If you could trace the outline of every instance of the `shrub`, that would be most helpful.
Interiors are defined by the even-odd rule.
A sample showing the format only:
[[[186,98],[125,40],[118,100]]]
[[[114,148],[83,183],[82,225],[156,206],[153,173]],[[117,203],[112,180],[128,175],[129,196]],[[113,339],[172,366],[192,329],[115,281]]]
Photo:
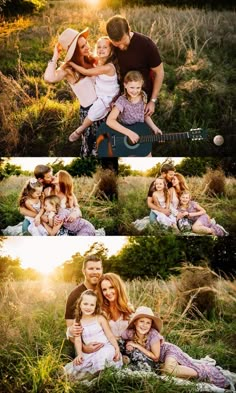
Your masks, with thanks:
[[[224,173],[222,169],[213,170],[210,168],[208,168],[207,172],[204,177],[205,189],[205,193],[210,196],[217,196],[215,195],[221,196],[225,195],[226,179]]]
[[[34,11],[38,11],[42,9],[43,9],[46,4],[47,0],[2,0],[0,4],[1,5],[0,10],[2,10],[3,14],[7,16],[15,15],[19,14],[30,13]]]
[[[216,304],[216,299],[215,284],[217,275],[207,267],[195,266],[187,265],[179,269],[181,272],[180,280],[177,286],[180,304],[182,306],[182,310],[185,310],[186,314],[190,316],[198,316],[202,314],[209,318],[215,310]]]

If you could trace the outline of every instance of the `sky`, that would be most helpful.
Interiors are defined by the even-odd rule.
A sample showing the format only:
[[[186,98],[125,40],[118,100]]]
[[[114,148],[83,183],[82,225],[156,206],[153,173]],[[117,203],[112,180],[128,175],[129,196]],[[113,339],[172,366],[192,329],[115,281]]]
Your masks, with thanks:
[[[125,164],[130,165],[132,170],[136,170],[145,171],[155,166],[158,162],[162,163],[163,162],[168,158],[170,158],[175,162],[173,163],[178,164],[182,161],[183,157],[146,157],[142,158],[136,157],[128,158],[120,158],[119,162]]]
[[[42,273],[47,274],[53,271],[55,267],[59,266],[67,260],[71,258],[76,252],[80,252],[83,255],[90,247],[93,243],[98,242],[104,244],[104,246],[108,248],[108,256],[110,256],[118,253],[119,251],[127,241],[127,237],[123,236],[114,236],[80,237],[75,236],[53,237],[31,237],[13,236],[6,238],[0,251],[0,255],[4,256],[8,255],[13,258],[19,258],[21,262],[21,267],[26,268],[30,267]]]
[[[12,164],[21,166],[22,170],[26,170],[33,171],[36,165],[41,164],[45,165],[47,164],[51,164],[56,160],[63,160],[65,164],[69,164],[75,157],[15,157],[11,157],[9,161]],[[141,158],[137,157],[132,157],[128,158],[120,158],[119,161],[120,163],[124,163],[131,166],[131,170],[136,170],[145,171],[155,166],[159,162],[163,162],[169,157],[145,157]],[[170,157],[176,164],[180,163],[183,157]]]
[[[35,166],[40,164],[43,165],[52,164],[56,159],[61,160],[63,160],[65,164],[67,164],[71,162],[74,158],[75,157],[11,157],[9,161],[7,161],[11,164],[18,165],[20,165],[23,171],[24,170],[34,171]]]

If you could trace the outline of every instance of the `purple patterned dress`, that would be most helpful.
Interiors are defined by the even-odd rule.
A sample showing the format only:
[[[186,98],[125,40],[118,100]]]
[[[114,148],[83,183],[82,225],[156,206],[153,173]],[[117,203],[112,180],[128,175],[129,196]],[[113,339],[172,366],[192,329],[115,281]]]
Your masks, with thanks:
[[[63,220],[63,227],[74,233],[75,235],[80,236],[95,236],[95,229],[93,225],[88,221],[84,219],[79,217],[77,218],[72,222],[66,222],[65,220],[69,215],[71,211],[71,209],[67,208],[61,208],[56,216],[58,219]]]
[[[190,219],[193,224],[197,221],[202,225],[208,228],[209,228],[213,229],[217,237],[218,236],[224,236],[228,234],[224,228],[220,225],[212,222],[208,215],[207,214],[203,214],[200,216],[191,217]],[[198,211],[197,207],[197,203],[194,201],[190,201],[187,209],[182,209],[181,207],[177,210],[180,212],[185,212],[187,211],[189,213],[196,212]]]
[[[193,369],[197,372],[199,381],[212,383],[219,387],[224,388],[228,386],[229,382],[219,369],[215,366],[207,364],[203,361],[201,363],[192,358],[184,352],[177,346],[173,344],[164,341],[163,335],[160,335],[156,329],[151,328],[150,332],[148,334],[146,343],[145,348],[151,352],[151,345],[159,341],[160,341],[160,356],[159,361],[163,364],[168,357],[174,357],[179,365],[187,366]],[[134,329],[127,329],[122,335],[123,339],[132,340],[134,336]]]

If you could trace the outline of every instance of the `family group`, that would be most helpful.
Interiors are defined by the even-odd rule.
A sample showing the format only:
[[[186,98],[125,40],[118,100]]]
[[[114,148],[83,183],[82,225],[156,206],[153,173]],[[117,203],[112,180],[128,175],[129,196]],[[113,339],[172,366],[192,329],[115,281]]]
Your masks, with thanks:
[[[155,106],[164,76],[163,65],[156,45],[148,36],[132,31],[126,18],[119,15],[110,18],[106,24],[107,35],[98,39],[96,46],[96,54],[92,55],[87,39],[89,32],[87,28],[81,32],[68,28],[60,35],[54,49],[53,57],[49,62],[44,75],[44,79],[51,84],[64,80],[68,82],[80,103],[80,118],[82,123],[74,132],[69,135],[69,141],[73,142],[81,138],[81,143],[80,157],[97,156],[96,132],[100,122],[108,115],[106,122],[110,128],[128,137],[132,144],[138,143],[139,135],[127,127],[138,122],[145,123],[155,135],[163,132],[155,125],[151,117],[155,110]],[[57,65],[62,49],[67,52],[63,63],[58,67]]]
[[[170,227],[178,231],[191,231],[197,234],[204,235],[225,236],[229,234],[222,226],[216,223],[214,219],[211,219],[204,208],[199,205],[199,203],[191,199],[191,195],[189,188],[183,175],[176,172],[174,166],[170,164],[164,164],[161,168],[161,174],[151,184],[148,191],[147,204],[151,210],[149,218],[151,223],[157,222],[162,226],[166,228]]]
[[[82,218],[82,214],[76,197],[73,191],[73,180],[70,174],[64,170],[60,170],[54,176],[51,167],[44,165],[36,165],[34,172],[34,178],[29,179],[24,186],[19,197],[19,211],[25,218],[22,225],[22,234],[28,233],[34,236],[74,235],[87,236],[95,236],[95,228],[90,222]]]
[[[229,381],[222,370],[205,359],[197,360],[192,358],[175,345],[166,341],[161,333],[163,324],[161,318],[145,305],[140,305],[135,311],[127,295],[125,284],[117,274],[111,273],[103,273],[102,260],[96,255],[87,255],[84,260],[82,272],[84,276],[84,282],[77,286],[70,294],[67,300],[65,315],[67,327],[67,338],[73,342],[76,354],[74,360],[64,366],[64,373],[73,380],[88,378],[96,375],[106,367],[112,366],[120,369],[124,365],[134,370],[143,370],[166,374],[170,374],[181,378],[209,382],[223,388],[229,386]]]

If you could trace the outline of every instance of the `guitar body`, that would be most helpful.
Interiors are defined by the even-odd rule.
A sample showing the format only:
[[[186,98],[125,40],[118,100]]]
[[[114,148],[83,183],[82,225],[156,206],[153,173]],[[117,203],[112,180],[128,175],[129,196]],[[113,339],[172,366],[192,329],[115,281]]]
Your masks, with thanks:
[[[102,123],[98,129],[96,135],[97,139],[98,157],[132,157],[130,156],[143,157],[148,156],[152,151],[152,146],[153,142],[158,142],[160,143],[173,141],[178,142],[182,140],[199,141],[203,140],[207,138],[207,131],[200,128],[191,129],[187,132],[168,133],[153,135],[146,123],[134,123],[136,124],[125,126],[140,136],[139,140],[137,144],[132,144],[127,136],[113,130],[104,123]]]
[[[126,157],[133,156],[144,157],[148,155],[152,150],[152,142],[148,142],[144,144],[132,144],[127,136],[115,131],[109,127],[103,122],[98,129],[96,135],[98,140],[99,135],[104,135],[104,139],[99,143],[98,148],[98,157],[109,157],[109,143],[111,144],[110,146],[112,149],[113,157]],[[126,127],[130,129],[134,132],[141,136],[153,135],[150,129],[145,123],[136,123],[132,125],[126,125]]]

